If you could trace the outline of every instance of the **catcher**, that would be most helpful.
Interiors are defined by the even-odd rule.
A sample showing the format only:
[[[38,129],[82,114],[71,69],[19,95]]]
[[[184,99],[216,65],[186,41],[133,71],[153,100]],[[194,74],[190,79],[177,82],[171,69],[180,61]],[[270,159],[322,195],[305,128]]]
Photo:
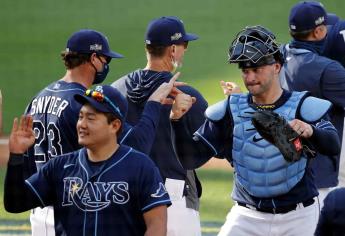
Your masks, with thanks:
[[[313,235],[319,215],[319,210],[317,198],[318,194],[309,165],[315,151],[328,155],[334,155],[340,152],[340,142],[335,128],[328,120],[327,113],[332,104],[328,101],[309,96],[307,92],[290,92],[283,90],[280,86],[278,77],[283,61],[274,35],[268,30],[260,26],[247,27],[238,34],[229,49],[229,63],[237,63],[242,72],[243,81],[249,93],[233,94],[226,99],[208,108],[205,113],[206,121],[194,134],[194,138],[179,121],[171,121],[176,135],[176,148],[181,157],[180,161],[185,168],[190,169],[199,167],[212,157],[226,158],[234,168],[234,185],[232,197],[236,203],[228,214],[226,221],[222,227],[219,236],[234,235],[297,235]]]

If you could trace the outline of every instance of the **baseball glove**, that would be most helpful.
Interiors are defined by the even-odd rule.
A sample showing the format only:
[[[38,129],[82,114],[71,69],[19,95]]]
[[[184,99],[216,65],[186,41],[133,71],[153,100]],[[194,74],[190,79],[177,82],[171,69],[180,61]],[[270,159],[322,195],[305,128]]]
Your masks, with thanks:
[[[252,118],[252,122],[258,133],[265,139],[277,147],[281,152],[286,161],[290,162],[294,162],[300,160],[302,151],[302,145],[297,132],[295,132],[285,119],[275,112],[265,110],[263,111],[258,111],[254,113]]]

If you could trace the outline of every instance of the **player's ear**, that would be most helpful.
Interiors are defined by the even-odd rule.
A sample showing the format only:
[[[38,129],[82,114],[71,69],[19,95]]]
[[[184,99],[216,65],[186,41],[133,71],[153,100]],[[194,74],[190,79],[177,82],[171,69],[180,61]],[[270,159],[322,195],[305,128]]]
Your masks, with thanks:
[[[281,64],[277,62],[277,63],[274,64],[275,71],[278,75],[280,71],[282,66]]]
[[[92,62],[92,63],[96,60],[97,54],[96,53],[92,53],[90,56],[90,62]]]
[[[172,57],[175,55],[176,51],[176,44],[175,46],[174,44],[170,46],[170,53]]]
[[[114,133],[118,133],[118,132],[121,128],[122,127],[122,123],[121,120],[117,119],[113,120],[111,123],[111,127],[114,132]]]

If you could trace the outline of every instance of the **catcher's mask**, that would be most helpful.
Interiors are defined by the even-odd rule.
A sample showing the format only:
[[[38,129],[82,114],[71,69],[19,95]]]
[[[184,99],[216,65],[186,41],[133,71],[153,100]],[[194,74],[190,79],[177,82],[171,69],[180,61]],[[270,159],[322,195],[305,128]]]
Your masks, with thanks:
[[[277,62],[281,64],[283,63],[283,57],[279,49],[279,44],[275,41],[276,37],[273,33],[261,26],[248,26],[238,33],[236,37],[231,44],[229,50],[228,55],[228,59],[229,63],[238,63],[240,68],[250,68],[273,64]]]

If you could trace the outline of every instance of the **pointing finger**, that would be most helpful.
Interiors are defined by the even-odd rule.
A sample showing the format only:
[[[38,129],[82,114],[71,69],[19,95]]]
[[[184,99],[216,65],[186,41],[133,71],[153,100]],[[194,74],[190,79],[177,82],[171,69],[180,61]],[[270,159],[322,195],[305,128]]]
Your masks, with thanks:
[[[180,76],[180,72],[178,72],[170,79],[169,83],[174,84],[179,76]]]

